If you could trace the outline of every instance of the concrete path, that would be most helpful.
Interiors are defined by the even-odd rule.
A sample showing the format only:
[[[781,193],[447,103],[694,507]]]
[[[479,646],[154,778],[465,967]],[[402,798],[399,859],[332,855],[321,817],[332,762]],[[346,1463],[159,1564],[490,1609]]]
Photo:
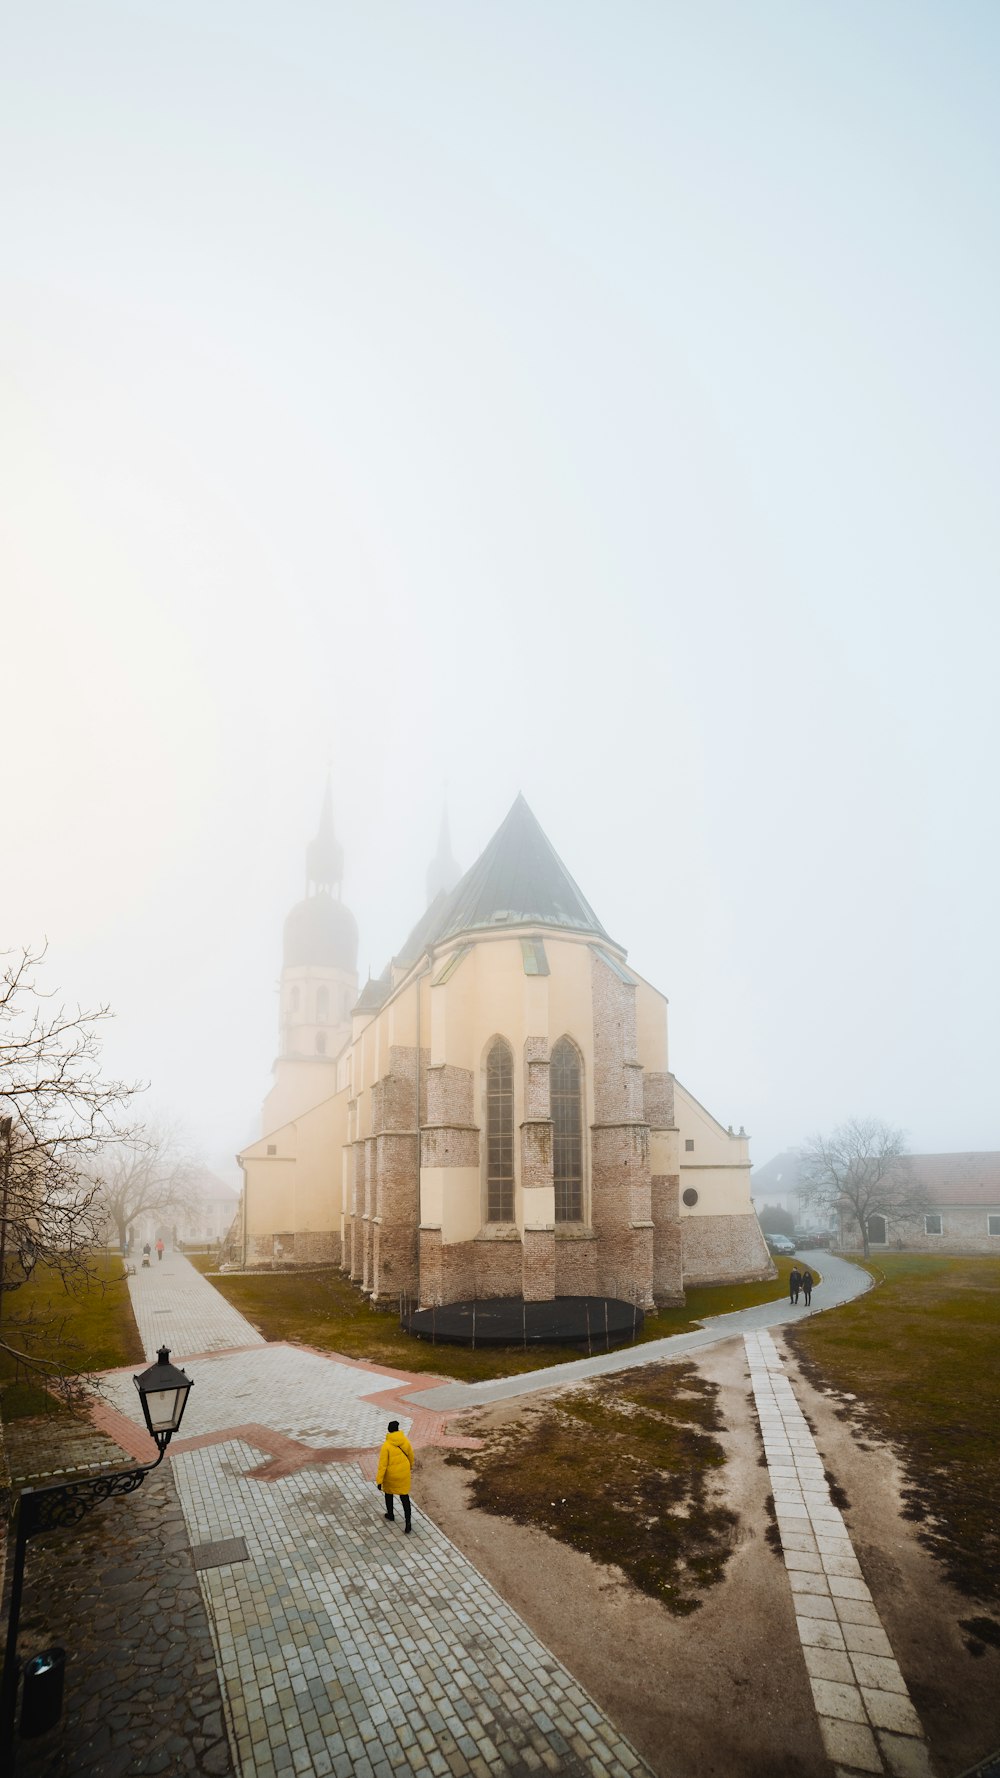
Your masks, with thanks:
[[[853,1299],[870,1289],[873,1281],[865,1270],[819,1249],[796,1256],[806,1264],[813,1262],[823,1277],[810,1309],[781,1299],[708,1319],[696,1330],[519,1375],[474,1383],[447,1383],[430,1388],[420,1387],[405,1396],[411,1406],[451,1412],[570,1384],[592,1377],[615,1373],[634,1367],[676,1358],[735,1337],[753,1334],[795,1322]],[[442,1368],[447,1368],[447,1346],[442,1346]]]
[[[128,1280],[143,1340],[151,1356],[164,1343],[195,1382],[180,1433],[170,1447],[171,1463],[211,1628],[230,1736],[242,1778],[279,1778],[282,1773],[344,1778],[396,1778],[404,1772],[443,1778],[524,1778],[552,1771],[570,1778],[648,1778],[648,1769],[617,1728],[477,1570],[419,1510],[419,1451],[428,1444],[469,1443],[448,1437],[445,1414],[405,1403],[404,1396],[427,1378],[263,1339],[181,1255],[169,1255]],[[377,1454],[389,1417],[397,1417],[418,1452],[412,1536],[386,1521],[374,1477]],[[150,1451],[130,1370],[108,1374],[93,1419],[126,1450],[147,1459]]]

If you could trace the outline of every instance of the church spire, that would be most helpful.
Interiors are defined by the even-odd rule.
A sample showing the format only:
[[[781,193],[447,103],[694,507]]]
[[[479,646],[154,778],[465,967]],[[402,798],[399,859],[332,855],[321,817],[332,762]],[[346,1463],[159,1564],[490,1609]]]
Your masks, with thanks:
[[[426,881],[428,906],[442,890],[447,894],[455,887],[461,876],[461,870],[452,853],[451,848],[448,811],[446,802],[442,814],[437,851],[428,868]]]
[[[307,891],[331,893],[335,887],[339,896],[343,876],[344,858],[343,850],[336,837],[334,829],[331,778],[328,771],[317,832],[307,848]]]

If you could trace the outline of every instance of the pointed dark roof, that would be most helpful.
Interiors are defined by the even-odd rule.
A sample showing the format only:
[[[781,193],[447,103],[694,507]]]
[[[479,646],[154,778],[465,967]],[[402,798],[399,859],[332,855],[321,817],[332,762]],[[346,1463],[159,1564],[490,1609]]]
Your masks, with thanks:
[[[339,887],[343,877],[344,859],[343,850],[336,838],[333,817],[331,777],[328,772],[326,780],[319,825],[316,835],[307,848],[307,880],[318,889]]]
[[[613,943],[545,835],[521,793],[500,828],[448,898],[432,931],[420,934],[425,941],[435,943],[466,932],[526,925],[536,925],[584,933]]]

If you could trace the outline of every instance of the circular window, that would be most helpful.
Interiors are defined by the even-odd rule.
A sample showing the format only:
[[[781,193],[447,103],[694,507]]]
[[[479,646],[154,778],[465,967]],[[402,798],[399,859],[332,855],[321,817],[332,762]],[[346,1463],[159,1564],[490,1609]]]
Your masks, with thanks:
[[[696,1189],[689,1187],[682,1194],[684,1204],[689,1207],[693,1207],[698,1201],[698,1193]]]

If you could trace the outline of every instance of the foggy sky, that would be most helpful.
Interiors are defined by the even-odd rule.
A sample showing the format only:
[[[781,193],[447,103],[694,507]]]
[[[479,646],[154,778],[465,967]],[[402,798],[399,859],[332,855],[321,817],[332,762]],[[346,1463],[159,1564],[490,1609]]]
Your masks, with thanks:
[[[455,855],[468,867],[521,790],[605,926],[671,1002],[671,1065],[722,1122],[747,1125],[755,1161],[849,1115],[872,1113],[904,1126],[914,1150],[996,1148],[997,997],[998,131],[999,12],[990,4],[518,3],[53,4],[8,8],[0,63],[4,853],[0,928],[8,946],[49,938],[49,986],[116,1009],[107,1066],[151,1081],[149,1108],[175,1114],[216,1166],[254,1134],[275,1048],[281,921],[299,894],[328,764],[363,975],[380,969],[421,913],[446,783]]]

